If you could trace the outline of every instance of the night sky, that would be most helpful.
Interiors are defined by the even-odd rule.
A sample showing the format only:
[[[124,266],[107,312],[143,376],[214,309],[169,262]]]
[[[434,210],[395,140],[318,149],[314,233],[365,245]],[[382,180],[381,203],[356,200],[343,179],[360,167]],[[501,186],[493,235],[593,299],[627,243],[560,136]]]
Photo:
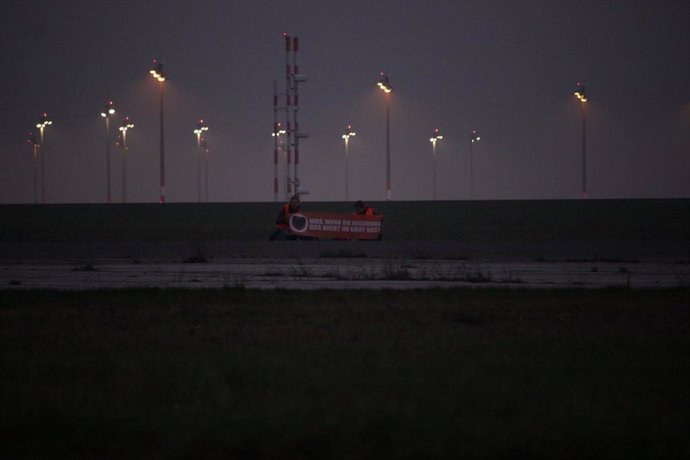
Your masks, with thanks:
[[[197,201],[197,145],[193,131],[200,116],[209,123],[209,201],[273,201],[272,85],[275,78],[284,91],[285,75],[284,32],[300,38],[299,64],[308,81],[300,86],[300,128],[311,136],[300,143],[300,177],[314,201],[345,200],[345,148],[341,136],[349,123],[358,134],[350,141],[349,172],[350,199],[385,200],[385,97],[376,85],[381,71],[391,75],[391,191],[394,200],[426,200],[432,197],[433,157],[429,138],[435,127],[445,136],[437,145],[437,198],[445,200],[470,199],[470,132],[476,128],[482,137],[474,150],[474,196],[478,199],[579,199],[581,191],[582,110],[573,93],[579,80],[587,87],[587,151],[589,198],[649,198],[690,197],[690,7],[688,0],[553,1],[539,0],[417,1],[286,1],[12,0],[4,2],[0,18],[0,117],[0,203],[33,203],[33,150],[26,140],[44,110],[54,124],[47,128],[44,159],[47,203],[103,203],[106,199],[105,122],[99,115],[108,99],[115,101],[114,133],[125,115],[136,123],[129,133],[128,194],[129,202],[157,202],[159,197],[159,86],[148,73],[154,58],[161,58],[166,73],[165,132],[168,203]],[[121,202],[121,154],[115,146],[111,147],[112,201]],[[282,201],[284,172],[279,172]]]

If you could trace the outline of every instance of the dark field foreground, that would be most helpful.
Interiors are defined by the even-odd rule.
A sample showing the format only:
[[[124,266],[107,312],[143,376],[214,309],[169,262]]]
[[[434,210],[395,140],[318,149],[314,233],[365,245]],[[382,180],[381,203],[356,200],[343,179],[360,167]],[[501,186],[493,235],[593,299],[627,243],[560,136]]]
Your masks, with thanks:
[[[485,290],[367,291],[259,291],[230,289],[222,290],[159,290],[60,292],[50,291],[0,292],[0,330],[1,458],[478,458],[689,458],[690,444],[686,437],[690,419],[689,290],[559,290],[537,291]]]

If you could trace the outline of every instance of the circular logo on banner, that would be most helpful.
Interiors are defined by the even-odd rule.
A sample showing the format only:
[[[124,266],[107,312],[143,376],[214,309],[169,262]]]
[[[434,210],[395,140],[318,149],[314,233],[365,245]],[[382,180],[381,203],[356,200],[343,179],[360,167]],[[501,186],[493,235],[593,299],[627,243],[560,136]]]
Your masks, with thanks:
[[[301,233],[305,232],[308,228],[308,219],[302,214],[297,213],[290,216],[289,222],[289,226],[292,231],[296,233]]]

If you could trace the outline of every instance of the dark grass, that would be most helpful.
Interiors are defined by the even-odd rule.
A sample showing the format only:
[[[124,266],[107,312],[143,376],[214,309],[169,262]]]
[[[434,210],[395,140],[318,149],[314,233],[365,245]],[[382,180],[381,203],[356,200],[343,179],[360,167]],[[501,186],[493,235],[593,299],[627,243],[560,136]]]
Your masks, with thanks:
[[[686,438],[690,417],[689,290],[556,290],[544,291],[480,290],[382,291],[261,291],[231,289],[223,290],[149,290],[84,292],[0,291],[1,458],[510,458],[689,458],[690,443]]]
[[[687,241],[690,224],[690,199],[647,200],[623,200],[567,200],[388,202],[371,203],[384,218],[383,231],[385,241],[422,240],[672,240]],[[158,204],[26,205],[0,205],[0,241],[217,241],[221,240],[244,241],[265,241],[273,228],[281,203],[173,203],[162,206]],[[303,210],[339,212],[352,212],[351,203],[337,202],[308,202],[303,203]]]

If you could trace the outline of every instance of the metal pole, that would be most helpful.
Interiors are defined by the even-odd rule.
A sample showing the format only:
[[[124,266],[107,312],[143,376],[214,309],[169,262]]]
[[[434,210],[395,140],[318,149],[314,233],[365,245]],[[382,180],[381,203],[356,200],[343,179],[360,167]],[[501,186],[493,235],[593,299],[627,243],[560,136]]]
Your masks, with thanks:
[[[348,168],[349,146],[349,136],[346,136],[345,139],[345,187],[346,201],[349,201],[349,187]]]
[[[34,142],[33,145],[33,176],[34,204],[38,204],[38,153],[39,145]]]
[[[472,201],[474,198],[474,194],[473,167],[473,145],[474,141],[472,140],[471,140],[470,145],[470,185],[471,189],[470,192],[470,197]]]
[[[582,198],[587,200],[588,196],[587,186],[586,171],[586,103],[583,102],[582,105]]]
[[[164,204],[166,192],[165,191],[165,171],[164,148],[164,89],[165,81],[161,81],[160,84],[160,204]]]
[[[197,135],[197,148],[198,166],[197,170],[198,194],[198,202],[201,202],[201,156],[202,154],[200,137],[202,133],[198,132]]]
[[[286,153],[287,161],[286,184],[286,200],[289,200],[292,193],[290,176],[291,164],[291,153],[293,134],[293,129],[290,120],[290,113],[292,89],[291,81],[292,73],[290,61],[290,54],[292,41],[290,36],[284,33],[286,58]]]
[[[273,193],[274,197],[274,201],[278,202],[278,132],[278,125],[277,116],[278,106],[277,82],[274,78],[273,83],[273,126],[274,148],[273,156],[274,164]]]
[[[208,148],[206,143],[206,139],[204,139],[204,144],[203,151],[204,149],[205,171],[205,202],[208,202]]]
[[[285,151],[286,164],[285,173],[286,195],[286,200],[289,200],[290,196],[290,162],[288,158],[289,154],[290,154],[289,149],[289,145]],[[285,131],[286,139],[282,144],[284,147],[288,145],[287,134],[287,130]]]
[[[41,180],[41,204],[45,203],[45,180],[44,167],[45,147],[45,143],[44,128],[42,125],[40,128],[40,158]]]
[[[436,198],[436,141],[432,141],[433,161],[433,199],[435,202]]]
[[[111,202],[111,182],[110,159],[110,114],[106,112],[105,120],[106,124],[106,158],[107,190],[107,203],[110,204]]]
[[[390,92],[386,93],[386,177],[387,199],[389,202],[392,198],[391,189],[391,179],[390,156]]]
[[[127,130],[122,130],[122,151],[123,155],[122,170],[122,202],[127,204],[127,176],[126,172],[127,168],[127,158],[128,150],[126,134]]]

